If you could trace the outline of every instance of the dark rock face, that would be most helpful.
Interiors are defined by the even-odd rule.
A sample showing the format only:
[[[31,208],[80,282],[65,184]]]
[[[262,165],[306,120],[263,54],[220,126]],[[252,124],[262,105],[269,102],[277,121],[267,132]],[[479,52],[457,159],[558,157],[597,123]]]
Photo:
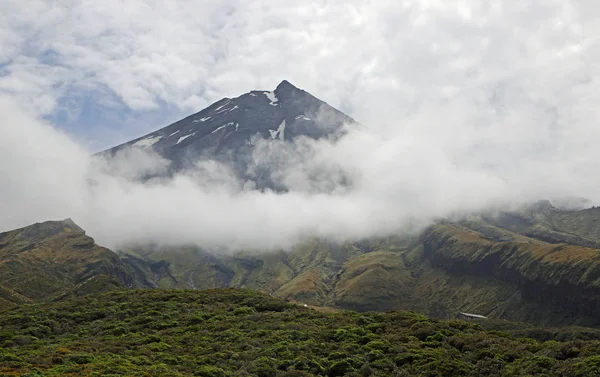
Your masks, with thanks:
[[[342,133],[344,124],[358,124],[356,121],[306,92],[295,87],[287,81],[282,81],[274,91],[252,91],[233,99],[225,98],[199,112],[152,133],[105,151],[100,155],[111,156],[128,147],[151,148],[171,162],[171,172],[194,168],[195,163],[203,159],[212,159],[229,163],[233,166],[237,176],[244,180],[249,179],[257,182],[258,186],[269,186],[268,178],[264,177],[257,177],[248,172],[252,162],[252,155],[255,137],[276,142],[293,140],[301,136],[317,139],[337,136]]]

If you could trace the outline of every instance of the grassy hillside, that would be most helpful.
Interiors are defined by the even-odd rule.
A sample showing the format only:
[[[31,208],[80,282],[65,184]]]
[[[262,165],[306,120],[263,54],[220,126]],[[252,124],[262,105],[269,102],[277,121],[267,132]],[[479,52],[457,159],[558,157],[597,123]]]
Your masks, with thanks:
[[[581,211],[559,211],[544,201],[518,211],[473,217],[457,222],[441,221],[417,236],[391,237],[343,243],[334,243],[316,239],[309,239],[291,249],[260,252],[211,253],[195,246],[174,247],[134,246],[119,251],[119,255],[99,246],[71,221],[44,223],[0,234],[0,308],[32,302],[58,300],[132,286],[151,288],[179,288],[202,289],[228,287],[252,289],[304,304],[362,311],[413,310],[443,319],[452,318],[460,311],[485,315],[491,318],[527,322],[545,326],[564,325],[600,326],[600,251],[594,247],[598,241],[597,208]]]
[[[117,284],[121,287],[133,284],[133,276],[126,265],[122,263],[116,254],[109,250],[95,244],[93,239],[85,235],[85,232],[70,220],[40,223],[0,234],[0,308],[22,303],[51,300],[69,294],[73,289],[83,292],[103,290],[101,282],[108,282],[105,278],[95,279],[100,276],[112,277],[111,285]]]
[[[200,291],[162,290],[117,291],[54,303],[24,305],[0,313],[0,375],[15,376],[263,376],[525,376],[535,375],[583,377],[596,376],[600,363],[600,341],[588,339],[599,337],[598,330],[568,329],[561,331],[546,331],[511,323],[488,323],[503,330],[486,330],[474,323],[435,320],[410,312],[364,313],[345,311],[326,313],[299,306],[254,291],[229,289]],[[518,331],[520,335],[539,337],[541,341],[515,336]]]
[[[528,206],[518,211],[489,214],[482,217],[485,221],[516,233],[551,243],[563,243],[594,248],[600,248],[600,207],[594,207],[584,210],[572,211],[560,210],[554,207],[547,201],[541,201],[533,205]]]
[[[311,305],[335,307],[362,311],[399,309],[414,310],[441,318],[452,318],[460,311],[474,312],[498,318],[547,324],[569,324],[575,321],[571,318],[555,315],[539,310],[539,305],[524,298],[516,284],[499,279],[491,275],[455,274],[446,265],[435,264],[423,250],[423,240],[403,241],[391,239],[384,242],[374,242],[367,247],[363,244],[333,245],[325,242],[311,241],[300,245],[288,252],[274,252],[249,255],[240,252],[234,256],[211,255],[196,249],[168,249],[147,253],[142,260],[136,258],[136,264],[142,266],[146,260],[153,264],[164,263],[153,273],[158,283],[154,286],[166,288],[197,288],[230,287],[255,289],[280,297]]]
[[[484,233],[454,224],[448,224],[432,227],[422,235],[425,254],[431,262],[455,276],[474,276],[484,278],[488,280],[495,279],[506,285],[513,285],[527,304],[536,303],[538,312],[527,313],[526,304],[518,315],[519,319],[592,325],[598,325],[597,315],[600,311],[598,300],[600,296],[600,250],[576,245],[554,244],[522,236],[499,242],[491,240]]]
[[[407,249],[407,239],[388,238],[355,243],[336,244],[321,240],[309,240],[296,246],[292,250],[257,253],[238,252],[232,255],[212,254],[195,247],[168,248],[134,247],[119,252],[123,260],[137,271],[137,281],[144,282],[146,287],[181,288],[203,289],[221,287],[249,288],[269,293],[277,297],[300,301],[314,305],[361,309],[392,309],[398,296],[394,291],[396,282],[405,281],[410,274],[404,266],[400,253]]]
[[[318,306],[329,306],[362,311],[400,309],[416,310],[439,318],[452,318],[460,310],[513,321],[526,321],[542,325],[562,325],[571,324],[600,325],[596,319],[600,313],[599,264],[600,225],[597,220],[600,209],[594,208],[581,211],[560,211],[544,201],[517,211],[483,215],[456,222],[440,222],[416,237],[394,237],[339,244],[318,240],[309,240],[289,250],[258,253],[237,252],[233,255],[211,254],[195,247],[173,248],[132,247],[126,251],[124,260],[135,268],[141,286],[173,288],[198,288],[231,287],[257,289],[280,297]]]

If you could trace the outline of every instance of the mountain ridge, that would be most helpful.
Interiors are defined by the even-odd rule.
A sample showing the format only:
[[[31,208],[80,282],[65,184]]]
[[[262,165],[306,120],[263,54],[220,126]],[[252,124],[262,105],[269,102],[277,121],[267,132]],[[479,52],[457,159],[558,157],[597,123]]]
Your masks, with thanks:
[[[115,253],[106,248],[96,245],[93,239],[86,235],[85,231],[70,219],[59,221],[48,221],[9,231],[0,233],[0,298],[0,307],[27,302],[52,300],[64,295],[77,287],[82,293],[81,284],[100,275],[105,275],[117,281],[121,287],[131,286],[133,281],[129,267],[123,264]]]

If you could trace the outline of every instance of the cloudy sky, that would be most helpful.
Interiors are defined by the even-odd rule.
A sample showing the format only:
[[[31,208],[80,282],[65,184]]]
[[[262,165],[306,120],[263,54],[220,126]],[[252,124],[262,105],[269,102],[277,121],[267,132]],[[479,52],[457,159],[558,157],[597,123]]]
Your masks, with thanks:
[[[284,78],[366,123],[395,122],[428,102],[465,95],[472,100],[498,102],[501,107],[531,101],[550,109],[559,104],[557,99],[568,87],[592,85],[596,71],[600,6],[591,0],[508,1],[444,0],[399,1],[344,1],[316,0],[282,4],[268,0],[178,1],[105,0],[101,2],[89,0],[5,0],[0,3],[0,94],[17,100],[30,111],[68,132],[91,150],[102,149],[160,127],[184,115],[197,111],[225,96],[235,96],[253,89],[272,89]],[[509,90],[520,98],[501,98]]]
[[[344,164],[352,160],[360,176],[376,180],[395,170],[406,180],[383,180],[379,186],[362,185],[363,207],[350,209],[358,217],[365,209],[388,205],[371,202],[377,196],[391,200],[401,213],[408,203],[443,205],[443,211],[428,211],[431,216],[465,207],[472,209],[502,198],[528,199],[556,195],[579,195],[596,199],[600,108],[600,19],[600,4],[591,0],[503,1],[495,0],[347,1],[313,0],[298,3],[261,0],[170,0],[56,0],[0,1],[0,89],[2,162],[3,214],[21,211],[22,217],[3,215],[0,225],[11,226],[63,214],[55,208],[61,201],[47,198],[57,177],[45,178],[49,171],[66,164],[81,175],[76,178],[62,171],[76,188],[86,167],[70,165],[75,158],[133,139],[201,109],[224,96],[233,97],[254,89],[272,89],[284,78],[354,117],[371,129],[370,133],[348,140],[345,146],[322,152]],[[305,223],[319,221],[317,197],[288,199],[283,206],[293,211],[311,201],[316,211]],[[340,224],[327,232],[360,228],[365,225],[343,223],[349,212],[339,212]],[[99,215],[87,206],[70,209],[86,221]],[[347,153],[354,148],[378,152],[358,162]],[[23,211],[15,199],[40,201]],[[392,189],[402,185],[408,194],[399,200]],[[109,201],[122,210],[122,197],[115,193]],[[287,198],[261,196],[267,205]],[[60,149],[62,155],[49,162],[46,157]],[[96,224],[97,233],[108,234],[105,226]],[[71,193],[85,202],[80,190]],[[374,215],[382,223],[393,219]],[[29,170],[30,178],[18,174]],[[247,207],[248,215],[257,208]]]

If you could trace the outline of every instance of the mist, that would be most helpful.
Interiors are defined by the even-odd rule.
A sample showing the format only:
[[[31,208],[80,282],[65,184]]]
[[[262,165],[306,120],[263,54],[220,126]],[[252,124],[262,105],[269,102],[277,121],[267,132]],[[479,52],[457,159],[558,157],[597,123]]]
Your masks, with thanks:
[[[99,160],[64,133],[28,113],[22,106],[6,98],[0,98],[0,112],[6,115],[0,130],[0,229],[7,230],[37,222],[72,218],[102,245],[114,247],[133,242],[151,242],[169,245],[195,244],[201,247],[224,250],[260,250],[288,248],[307,237],[318,237],[341,241],[388,235],[425,226],[439,218],[465,215],[488,209],[514,206],[538,200],[580,196],[597,203],[599,179],[595,169],[600,153],[593,143],[600,135],[592,117],[584,117],[569,110],[563,115],[558,102],[553,113],[532,101],[514,101],[512,91],[506,90],[504,102],[481,103],[480,92],[467,92],[452,99],[422,104],[418,111],[389,124],[367,125],[363,128],[349,128],[346,135],[338,141],[299,139],[293,143],[267,140],[257,141],[254,157],[256,164],[274,166],[272,179],[287,188],[286,192],[258,191],[239,181],[228,167],[214,161],[199,161],[197,170],[167,178],[140,180],[145,176],[166,171],[169,162],[149,150],[131,149],[110,160]],[[595,85],[589,85],[578,90],[593,90]]]

